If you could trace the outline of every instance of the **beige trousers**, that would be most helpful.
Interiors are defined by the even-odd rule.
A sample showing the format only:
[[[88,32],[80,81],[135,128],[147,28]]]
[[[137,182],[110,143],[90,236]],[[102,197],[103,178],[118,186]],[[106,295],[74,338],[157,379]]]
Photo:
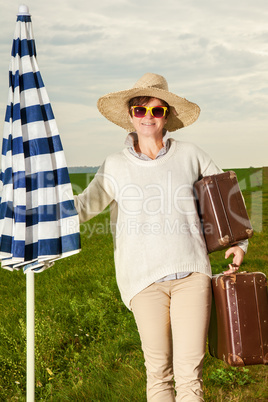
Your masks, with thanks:
[[[130,303],[136,321],[142,344],[147,374],[147,400],[151,402],[196,401],[203,401],[202,378],[202,371],[211,306],[211,281],[208,276],[200,273],[193,273],[186,278],[153,284],[135,296]]]

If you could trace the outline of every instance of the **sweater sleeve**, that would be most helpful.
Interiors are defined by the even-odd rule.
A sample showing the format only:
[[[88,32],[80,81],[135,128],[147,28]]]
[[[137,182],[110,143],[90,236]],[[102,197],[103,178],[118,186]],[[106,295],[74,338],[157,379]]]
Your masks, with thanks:
[[[210,157],[210,156],[203,151],[199,150],[201,151],[199,155],[200,173],[201,178],[202,178],[206,176],[222,173],[223,173],[223,170],[217,166],[214,162]]]
[[[85,190],[80,194],[74,197],[75,207],[78,213],[80,222],[81,223],[85,222],[100,213],[113,201],[115,194],[115,188],[114,179],[110,175],[105,173],[105,162],[100,168],[93,179]]]

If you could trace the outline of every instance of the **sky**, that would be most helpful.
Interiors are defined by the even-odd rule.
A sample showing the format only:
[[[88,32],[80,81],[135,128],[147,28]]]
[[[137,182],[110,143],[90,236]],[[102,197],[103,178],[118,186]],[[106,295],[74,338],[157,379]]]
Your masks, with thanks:
[[[8,90],[8,72],[12,42],[18,9],[21,3],[28,5],[32,16],[33,30],[36,43],[38,65],[50,99],[62,141],[68,166],[99,166],[109,154],[120,151],[123,147],[127,132],[104,118],[98,110],[96,105],[98,98],[107,93],[131,88],[144,73],[150,72],[162,75],[167,79],[170,91],[198,104],[201,109],[200,117],[194,124],[173,133],[173,138],[194,143],[210,154],[213,160],[222,168],[260,167],[268,164],[268,0],[164,0],[103,0],[99,1],[83,0],[29,0],[25,2],[0,0],[0,120],[4,121]]]

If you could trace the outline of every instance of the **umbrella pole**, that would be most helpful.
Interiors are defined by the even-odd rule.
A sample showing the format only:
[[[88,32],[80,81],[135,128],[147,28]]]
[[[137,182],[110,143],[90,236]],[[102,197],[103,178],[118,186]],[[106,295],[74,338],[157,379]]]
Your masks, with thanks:
[[[27,376],[26,378],[27,382],[26,386],[27,402],[33,402],[35,399],[35,316],[35,302],[34,279],[34,271],[29,271],[26,275],[26,296],[27,312],[26,310],[27,318]]]

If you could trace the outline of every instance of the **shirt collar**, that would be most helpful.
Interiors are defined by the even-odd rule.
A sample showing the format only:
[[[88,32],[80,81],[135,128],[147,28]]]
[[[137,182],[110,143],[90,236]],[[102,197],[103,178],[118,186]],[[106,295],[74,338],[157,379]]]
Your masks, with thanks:
[[[131,132],[131,134],[130,132],[126,138],[125,143],[125,144],[128,148],[129,152],[131,153],[138,158],[144,160],[151,160],[151,158],[146,155],[143,154],[136,151],[135,146],[138,142],[138,137],[136,132]],[[171,135],[167,130],[163,136],[163,146],[156,157],[157,158],[158,158],[164,155],[168,152],[170,146],[170,142],[169,139]]]
[[[136,132],[132,132],[128,134],[125,141],[125,145],[128,147],[133,147],[135,150],[135,146],[138,142],[138,137]],[[163,144],[165,148],[167,140],[171,137],[171,132],[170,134],[167,130],[166,132],[163,136]]]

